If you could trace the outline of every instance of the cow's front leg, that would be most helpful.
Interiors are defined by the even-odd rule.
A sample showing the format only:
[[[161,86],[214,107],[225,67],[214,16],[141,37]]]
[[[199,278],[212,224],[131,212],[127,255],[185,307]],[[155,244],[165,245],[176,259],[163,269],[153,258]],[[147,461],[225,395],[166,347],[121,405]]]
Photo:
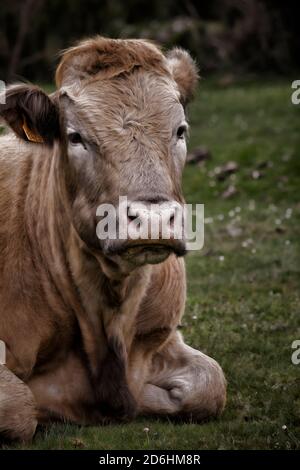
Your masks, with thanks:
[[[186,345],[177,331],[161,351],[154,356],[146,383],[141,393],[139,403],[139,414],[167,415],[184,419],[198,421],[217,416],[223,411],[226,400],[226,383],[222,369],[215,360],[196,350]]]
[[[102,359],[99,363],[98,374],[94,376],[97,393],[97,400],[99,404],[99,408],[104,415],[107,415],[114,419],[131,419],[137,414],[137,405],[135,397],[133,393],[128,375],[128,355],[131,349],[132,344],[136,329],[136,319],[139,306],[149,278],[148,270],[144,268],[143,273],[133,273],[131,277],[125,281],[115,282],[108,281],[101,312],[103,329],[106,340],[102,348]]]
[[[35,432],[37,424],[36,413],[36,407],[34,398],[28,386],[23,382],[19,378],[3,365],[0,365],[0,438],[11,440],[18,439],[16,440],[26,441],[30,440],[33,436]]]

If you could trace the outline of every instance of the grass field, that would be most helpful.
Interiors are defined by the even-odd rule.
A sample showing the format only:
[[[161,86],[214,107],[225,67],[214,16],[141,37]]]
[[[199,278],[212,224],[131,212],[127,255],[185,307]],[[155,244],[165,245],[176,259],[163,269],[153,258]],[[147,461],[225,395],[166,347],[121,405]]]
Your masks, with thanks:
[[[182,331],[188,343],[217,359],[225,371],[228,382],[228,403],[222,418],[201,425],[189,424],[179,425],[166,421],[139,419],[128,425],[82,428],[70,425],[54,425],[39,431],[30,448],[35,449],[250,449],[300,449],[300,366],[291,364],[292,342],[300,337],[300,145],[300,106],[291,105],[291,81],[262,81],[237,83],[224,88],[215,81],[203,80],[197,97],[190,110],[191,133],[189,146],[206,145],[213,157],[201,166],[187,166],[184,177],[185,196],[188,202],[205,203],[205,247],[199,252],[191,252],[187,258],[188,286],[188,301]],[[238,164],[237,172],[223,181],[217,180],[218,168],[230,160]],[[230,185],[235,187],[237,193],[226,200],[221,195]]]

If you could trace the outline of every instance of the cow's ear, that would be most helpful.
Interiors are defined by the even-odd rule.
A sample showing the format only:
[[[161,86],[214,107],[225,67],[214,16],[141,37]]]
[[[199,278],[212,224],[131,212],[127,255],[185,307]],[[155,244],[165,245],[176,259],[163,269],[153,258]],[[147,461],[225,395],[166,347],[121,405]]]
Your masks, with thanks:
[[[173,77],[177,84],[181,97],[181,102],[185,105],[191,100],[195,92],[199,77],[198,70],[196,63],[192,58],[188,52],[180,48],[174,48],[167,53],[168,64]]]
[[[40,88],[28,85],[13,85],[6,88],[5,97],[1,100],[5,103],[0,105],[0,115],[13,130],[15,134],[24,140],[36,143],[43,143],[51,145],[55,139],[59,137],[59,115],[58,108],[54,101]]]

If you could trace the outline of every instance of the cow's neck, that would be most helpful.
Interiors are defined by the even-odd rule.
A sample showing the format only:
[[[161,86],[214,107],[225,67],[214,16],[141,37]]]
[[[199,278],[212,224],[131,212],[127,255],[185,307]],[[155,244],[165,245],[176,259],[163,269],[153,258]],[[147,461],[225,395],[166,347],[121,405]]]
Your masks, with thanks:
[[[78,300],[74,294],[75,288],[69,264],[67,249],[71,226],[68,214],[69,213],[65,190],[59,172],[60,167],[59,162],[58,148],[48,152],[43,146],[40,155],[34,155],[25,204],[25,222],[27,235],[29,239],[35,261],[43,271],[45,275],[44,283],[45,301],[51,302],[51,297],[57,296],[55,304],[59,306],[60,304],[69,305],[71,309],[79,308]]]

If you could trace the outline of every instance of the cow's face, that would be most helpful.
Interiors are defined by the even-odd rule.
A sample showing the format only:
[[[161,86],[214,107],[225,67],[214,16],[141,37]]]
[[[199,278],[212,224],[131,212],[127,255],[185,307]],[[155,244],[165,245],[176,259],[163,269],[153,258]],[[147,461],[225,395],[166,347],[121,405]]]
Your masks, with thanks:
[[[188,126],[178,92],[172,80],[158,76],[154,73],[138,70],[126,77],[120,77],[107,81],[97,81],[81,89],[77,95],[71,90],[67,90],[65,96],[61,99],[69,160],[70,164],[75,170],[78,183],[73,208],[73,215],[76,226],[82,225],[83,218],[87,217],[96,223],[96,209],[98,205],[111,204],[119,213],[119,196],[127,196],[128,223],[135,224],[134,213],[130,214],[130,209],[137,201],[144,203],[145,207],[139,214],[141,224],[151,222],[151,203],[163,204],[167,212],[170,204],[183,202],[181,187],[181,175],[186,156],[186,135]],[[100,241],[103,249],[107,254],[122,252],[126,256],[127,249],[138,245],[138,250],[142,249],[141,260],[146,254],[149,261],[159,260],[171,251],[175,251],[179,254],[184,251],[184,244],[171,238],[165,241],[160,237],[155,240],[120,241],[109,238]],[[136,260],[137,251],[130,250]],[[91,232],[95,235],[95,224]]]
[[[186,135],[188,128],[184,108],[193,90],[196,80],[196,67],[186,52],[176,50],[167,58],[163,56],[151,45],[150,50],[155,52],[159,60],[156,67],[135,66],[120,73],[88,75],[84,80],[75,80],[78,69],[76,54],[60,65],[60,87],[48,104],[51,109],[52,119],[58,113],[59,131],[56,129],[64,165],[68,167],[68,182],[73,226],[79,235],[87,244],[113,260],[123,260],[132,265],[160,262],[172,252],[181,255],[185,250],[185,242],[173,236],[174,210],[169,209],[183,204],[181,186],[181,176],[186,156]],[[164,238],[161,232],[152,239],[150,229],[147,238],[132,239],[128,232],[126,238],[118,239],[120,224],[125,222],[120,216],[120,196],[127,196],[126,211],[127,228],[132,224],[147,224],[149,230],[157,214],[169,227],[169,236]],[[95,228],[100,219],[96,216],[97,208],[109,203],[116,211],[117,238],[98,239]],[[140,211],[137,203],[141,203],[145,206]],[[87,65],[80,62],[80,66],[87,69]],[[108,65],[104,70],[110,70]]]

